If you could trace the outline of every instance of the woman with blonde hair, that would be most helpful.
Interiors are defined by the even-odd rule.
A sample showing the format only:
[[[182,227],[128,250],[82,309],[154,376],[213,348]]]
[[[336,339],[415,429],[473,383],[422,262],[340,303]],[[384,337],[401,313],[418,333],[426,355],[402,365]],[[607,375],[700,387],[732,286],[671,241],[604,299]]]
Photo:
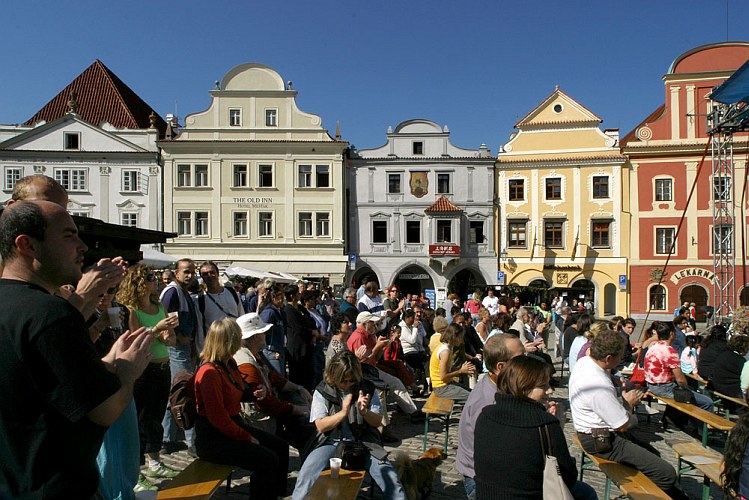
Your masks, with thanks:
[[[250,483],[251,498],[275,498],[285,495],[289,456],[288,444],[276,436],[251,427],[243,422],[240,414],[242,400],[264,399],[267,390],[264,386],[255,387],[244,382],[233,356],[241,347],[242,333],[236,321],[231,318],[213,322],[209,329],[201,356],[203,361],[196,374],[195,387],[195,397],[198,415],[195,425],[195,445],[197,456],[211,462],[230,465],[255,472]]]
[[[465,307],[465,311],[471,314],[472,321],[472,325],[475,327],[478,323],[480,319],[479,315],[479,311],[482,306],[482,300],[480,292],[474,292],[472,296],[466,302]]]
[[[142,463],[148,458],[145,476],[151,478],[168,478],[176,476],[179,472],[164,465],[160,460],[160,453],[163,437],[163,428],[162,423],[171,385],[171,378],[168,347],[175,344],[176,338],[174,327],[178,325],[178,318],[167,316],[158,296],[159,277],[151,268],[139,264],[128,269],[117,294],[117,301],[129,308],[129,331],[134,331],[141,327],[150,327],[153,338],[150,363],[135,384],[133,392],[138,418],[141,457]],[[136,490],[153,489],[153,485],[141,475]]]

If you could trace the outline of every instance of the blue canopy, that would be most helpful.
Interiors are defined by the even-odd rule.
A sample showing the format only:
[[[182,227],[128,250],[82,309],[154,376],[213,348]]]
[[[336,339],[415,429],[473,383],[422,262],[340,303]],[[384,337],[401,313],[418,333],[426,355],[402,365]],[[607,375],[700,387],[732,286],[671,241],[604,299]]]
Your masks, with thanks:
[[[740,102],[749,103],[749,59],[727,80],[713,90],[710,96],[712,100],[728,105]]]

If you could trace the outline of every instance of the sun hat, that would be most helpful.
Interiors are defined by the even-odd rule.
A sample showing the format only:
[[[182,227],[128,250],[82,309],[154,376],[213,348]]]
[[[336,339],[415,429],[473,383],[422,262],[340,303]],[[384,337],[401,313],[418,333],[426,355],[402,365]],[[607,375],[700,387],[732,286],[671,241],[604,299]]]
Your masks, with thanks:
[[[367,311],[363,311],[358,314],[356,318],[356,324],[362,324],[368,322],[379,322],[382,318],[371,313]]]
[[[242,332],[242,339],[248,339],[257,334],[263,333],[270,329],[273,325],[264,322],[258,314],[253,312],[241,316],[236,320]]]

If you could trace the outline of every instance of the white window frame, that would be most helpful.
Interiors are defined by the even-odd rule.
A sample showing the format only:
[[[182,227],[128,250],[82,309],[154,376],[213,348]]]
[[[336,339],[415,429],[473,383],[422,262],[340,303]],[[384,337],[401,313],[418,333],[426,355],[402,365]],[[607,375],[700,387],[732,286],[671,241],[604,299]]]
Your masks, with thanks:
[[[274,163],[263,163],[257,165],[257,170],[258,174],[257,181],[257,187],[262,188],[271,188],[275,186]],[[264,185],[262,181],[263,177],[263,173],[262,171],[264,167],[270,167],[270,185]]]
[[[647,294],[648,306],[649,310],[654,311],[663,311],[667,310],[668,298],[668,288],[662,284],[656,283],[648,287]],[[651,301],[653,291],[656,287],[660,287],[664,291],[663,296],[663,309],[653,307],[653,303]]]
[[[387,194],[403,194],[403,174],[399,172],[389,172],[385,175],[387,175]],[[391,191],[391,186],[390,182],[392,177],[397,177],[398,187],[398,191]]]
[[[327,238],[331,236],[330,232],[331,222],[331,212],[325,212],[315,211],[315,233],[317,237]]]
[[[14,189],[15,185],[23,176],[23,171],[22,167],[5,167],[4,176],[4,191],[11,191]]]
[[[192,211],[176,211],[175,216],[176,226],[175,228],[178,236],[192,236],[193,233],[192,228]]]
[[[298,236],[301,238],[310,238],[314,237],[314,213],[311,211],[300,211],[297,215]],[[301,219],[304,214],[305,218]],[[310,216],[307,218],[306,216]]]
[[[712,176],[712,198],[714,202],[731,202],[731,193],[732,189],[731,185],[732,179],[727,176]],[[725,182],[726,186],[722,186],[725,193],[725,198],[721,197],[718,197],[719,193],[718,186],[716,186],[716,182]]]
[[[300,164],[297,169],[298,177],[298,188],[302,188],[302,189],[315,187],[312,185],[313,180],[312,173],[313,169],[311,164]]]
[[[444,172],[436,171],[436,194],[453,194],[452,186],[453,188],[453,177],[452,172]],[[440,176],[447,176],[447,191],[441,190],[440,187]]]
[[[435,237],[434,239],[435,243],[455,243],[453,240],[454,225],[452,219],[435,219]],[[441,238],[441,226],[447,228],[450,234],[448,239]]]
[[[138,212],[122,212],[120,218],[120,225],[128,227],[137,227],[138,223]]]
[[[229,111],[229,126],[238,127],[242,125],[242,113],[240,108],[229,108],[228,113]]]
[[[726,224],[722,224],[724,225],[711,226],[711,234],[712,238],[711,247],[711,254],[716,255],[716,244],[720,242],[718,242],[718,232],[722,232],[723,228],[728,230],[728,242],[727,240],[728,249],[727,254],[733,254],[733,226]]]
[[[249,211],[232,211],[232,234],[234,238],[248,238],[250,233],[249,220]],[[237,231],[238,225],[244,223],[244,230]],[[243,216],[243,220],[239,220],[241,216]]]
[[[81,150],[81,136],[80,132],[63,132],[63,149],[68,151]],[[77,147],[68,147],[68,139],[73,137],[77,138],[76,139]]]
[[[654,255],[668,255],[671,245],[666,245],[665,238],[663,242],[664,246],[663,251],[659,251],[660,246],[661,242],[659,240],[659,231],[664,231],[664,236],[666,231],[672,231],[672,241],[675,241],[673,255],[678,255],[678,242],[676,239],[676,227],[668,226],[658,226],[654,228]]]
[[[209,168],[209,164],[196,164],[193,166],[194,174],[194,181],[193,185],[196,187],[210,187]]]
[[[412,155],[416,155],[423,156],[424,154],[424,141],[413,141],[412,144]],[[415,151],[417,150],[417,144],[418,146],[419,152]]]
[[[210,212],[203,210],[197,211],[197,210],[193,212],[194,224],[194,235],[197,237],[210,237]],[[199,214],[205,214],[205,218],[199,218]]]
[[[258,211],[258,238],[275,238],[275,213],[272,211]],[[270,220],[263,220],[263,214],[270,214]]]
[[[331,169],[329,164],[320,164],[315,166],[315,187],[320,188],[328,188],[332,187]],[[327,181],[326,185],[321,185],[320,181],[322,176],[327,176]]]
[[[265,127],[278,127],[278,108],[265,108]]]
[[[232,165],[232,177],[233,187],[245,187],[249,186],[249,166],[245,163],[237,163]],[[243,182],[238,182],[238,177],[243,177]]]
[[[134,169],[123,169],[121,177],[121,191],[131,193],[140,191],[140,180],[139,171]]]
[[[370,240],[372,244],[379,245],[384,245],[390,243],[389,222],[387,219],[379,218],[372,218],[370,224]],[[385,223],[385,241],[374,241],[374,235],[375,231],[374,228],[375,223]]]
[[[192,166],[189,164],[176,164],[176,176],[177,180],[176,187],[192,187]]]
[[[659,177],[653,179],[653,198],[654,202],[663,203],[669,202],[673,202],[674,196],[673,188],[674,186],[674,179],[669,177]],[[659,191],[659,183],[663,186],[668,185],[668,199],[658,199]],[[665,191],[664,189],[660,189],[660,191]]]
[[[485,243],[487,241],[486,226],[486,219],[469,219],[468,230],[469,234],[468,235],[468,243],[470,244],[477,245]],[[470,241],[478,238],[475,238],[471,227],[473,223],[481,225],[481,233],[483,237],[482,241]]]
[[[87,169],[83,168],[54,168],[54,178],[64,188],[69,192],[86,192],[88,183],[87,174]]]

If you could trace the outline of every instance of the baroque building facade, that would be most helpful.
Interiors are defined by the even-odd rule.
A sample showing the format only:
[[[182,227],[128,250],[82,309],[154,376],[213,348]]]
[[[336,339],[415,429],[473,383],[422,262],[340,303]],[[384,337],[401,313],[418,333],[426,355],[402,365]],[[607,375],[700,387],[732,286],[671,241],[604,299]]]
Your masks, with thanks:
[[[746,133],[736,134],[734,140],[734,159],[735,179],[712,175],[711,159],[706,118],[712,106],[709,95],[713,88],[725,80],[749,58],[749,42],[724,42],[697,47],[678,56],[663,77],[665,95],[663,103],[622,139],[622,150],[628,159],[628,168],[631,172],[631,204],[633,223],[633,235],[631,273],[631,314],[635,317],[648,317],[652,319],[668,319],[683,302],[695,302],[698,321],[705,318],[705,306],[713,305],[714,251],[717,245],[729,245],[728,251],[734,255],[737,280],[736,293],[740,295],[740,303],[747,304],[747,289],[742,289],[738,277],[744,273],[741,245],[732,244],[739,241],[744,232],[731,226],[713,228],[713,209],[716,203],[733,204],[737,215],[736,221],[740,221],[743,180],[746,174],[748,145]]]
[[[164,226],[178,235],[164,246],[167,253],[199,260],[210,259],[222,264],[262,271],[286,272],[300,277],[325,278],[334,283],[342,282],[346,267],[343,157],[348,143],[331,137],[322,126],[320,117],[300,110],[296,103],[297,91],[286,85],[278,73],[263,64],[247,63],[235,67],[227,73],[216,89],[210,91],[211,103],[207,110],[186,116],[184,126],[161,143],[164,165]]]
[[[166,130],[166,122],[98,59],[77,77],[26,122],[19,125],[0,125],[0,162],[2,197],[3,204],[9,199],[16,182],[26,175],[44,174],[54,178],[65,187],[69,195],[68,210],[74,215],[96,218],[105,222],[144,229],[161,230],[161,166],[157,142]]]
[[[493,159],[485,145],[473,150],[460,148],[451,144],[449,130],[432,121],[413,118],[387,130],[385,145],[376,148],[352,151],[350,172],[349,229],[351,237],[349,280],[357,284],[373,278],[383,288],[395,283],[405,292],[415,293],[424,290],[435,290],[438,299],[447,292],[456,292],[463,298],[478,287],[495,282],[497,266],[493,230],[494,204]]]
[[[627,291],[619,287],[620,275],[627,275],[627,258],[629,249],[628,180],[623,168],[625,161],[618,148],[618,130],[600,130],[601,119],[557,87],[552,93],[515,125],[516,130],[497,156],[496,187],[501,209],[497,222],[500,275],[500,284],[526,287],[566,297],[566,301],[592,299],[596,315],[627,314]]]

